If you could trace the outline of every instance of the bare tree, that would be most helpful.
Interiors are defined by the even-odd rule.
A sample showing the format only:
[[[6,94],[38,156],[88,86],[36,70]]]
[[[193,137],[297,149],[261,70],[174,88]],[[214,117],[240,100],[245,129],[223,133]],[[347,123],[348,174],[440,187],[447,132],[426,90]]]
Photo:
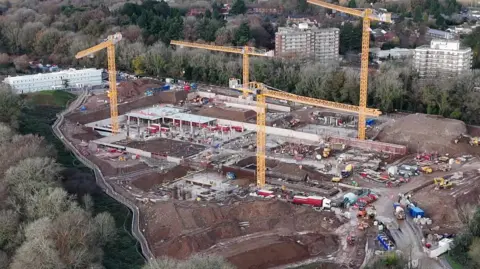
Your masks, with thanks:
[[[52,222],[50,218],[46,217],[44,217],[36,220],[28,224],[25,229],[25,237],[26,241],[30,241],[38,239],[43,239],[48,238],[51,236],[51,232]]]
[[[21,47],[25,50],[29,52],[33,51],[34,47],[34,44],[36,40],[36,37],[39,32],[45,28],[46,27],[42,24],[44,23],[36,22],[29,22],[24,25],[23,25],[21,33],[19,39],[21,43]]]
[[[480,266],[480,237],[475,237],[472,242],[472,243],[469,248],[468,254],[470,258],[476,265],[477,266]],[[475,267],[477,268],[479,267]]]
[[[10,21],[8,18],[4,18],[0,23],[0,29],[8,44],[11,52],[16,53],[20,52],[21,46],[20,40],[21,30],[22,29],[20,24],[14,21]]]
[[[16,70],[18,71],[22,71],[26,70],[29,66],[29,59],[27,55],[22,55],[15,58],[14,58],[13,62]]]
[[[43,238],[41,239],[36,239],[29,241],[25,242],[16,252],[13,259],[10,269],[23,269],[27,268],[46,269],[62,269],[66,267],[60,258],[60,253],[55,249],[55,245],[53,241],[48,239]]]
[[[227,262],[223,257],[211,255],[194,255],[186,261],[181,263],[179,268],[182,269],[234,269],[235,267]]]
[[[28,219],[32,220],[41,218],[46,217],[53,219],[63,212],[68,210],[75,205],[71,197],[67,193],[66,191],[60,188],[46,188],[41,190],[37,193],[31,195],[25,203],[26,215]]]
[[[131,42],[137,42],[142,40],[138,40],[141,38],[142,31],[141,28],[136,25],[129,25],[122,33],[123,37]]]
[[[61,169],[54,159],[48,158],[35,157],[22,160],[15,166],[10,167],[5,174],[5,180],[8,185],[9,192],[13,196],[15,201],[20,205],[24,204],[36,194],[46,188],[58,185],[59,181],[59,173]]]
[[[158,258],[154,260],[150,260],[146,265],[141,268],[143,269],[179,269],[179,262],[176,260],[166,257],[161,257],[163,258]]]
[[[96,224],[97,232],[97,240],[99,240],[100,244],[101,245],[105,245],[105,244],[114,240],[116,236],[116,227],[114,218],[108,213],[106,212],[102,212],[95,216],[94,220]]]
[[[10,56],[8,54],[4,53],[0,53],[0,65],[5,65],[11,63]]]
[[[0,213],[0,248],[3,249],[15,239],[17,234],[17,230],[20,222],[20,218],[18,214],[12,210],[1,210]]]
[[[10,260],[6,252],[5,252],[1,250],[0,251],[0,269],[7,269],[10,263]]]

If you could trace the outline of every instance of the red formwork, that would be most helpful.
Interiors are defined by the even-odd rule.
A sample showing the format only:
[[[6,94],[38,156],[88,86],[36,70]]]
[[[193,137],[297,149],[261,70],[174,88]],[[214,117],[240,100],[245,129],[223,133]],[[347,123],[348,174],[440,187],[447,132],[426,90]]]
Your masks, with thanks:
[[[407,146],[393,144],[374,141],[361,140],[353,138],[337,137],[330,137],[328,141],[331,143],[342,143],[348,146],[364,150],[388,153],[396,155],[407,155]]]

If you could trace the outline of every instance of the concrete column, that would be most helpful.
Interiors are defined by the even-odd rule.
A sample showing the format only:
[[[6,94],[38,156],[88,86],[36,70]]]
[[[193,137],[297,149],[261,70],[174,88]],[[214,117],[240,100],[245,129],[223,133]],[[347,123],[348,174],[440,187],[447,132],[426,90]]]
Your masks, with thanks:
[[[130,117],[131,116],[127,115],[127,140],[129,137],[129,131],[130,121]]]
[[[140,134],[140,118],[137,118],[137,133]]]
[[[190,128],[191,126],[190,130],[193,135],[193,122],[190,122]]]

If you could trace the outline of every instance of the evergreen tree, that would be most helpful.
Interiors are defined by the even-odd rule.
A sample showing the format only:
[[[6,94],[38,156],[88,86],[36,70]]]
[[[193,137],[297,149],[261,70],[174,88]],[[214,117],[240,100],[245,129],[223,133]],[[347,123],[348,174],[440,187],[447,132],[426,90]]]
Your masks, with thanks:
[[[246,45],[248,41],[249,41],[251,37],[250,28],[246,22],[243,22],[237,30],[236,30],[234,39],[235,45],[240,46]]]
[[[230,9],[230,14],[234,15],[243,14],[247,11],[247,8],[245,4],[244,0],[236,0],[232,6],[231,11]]]

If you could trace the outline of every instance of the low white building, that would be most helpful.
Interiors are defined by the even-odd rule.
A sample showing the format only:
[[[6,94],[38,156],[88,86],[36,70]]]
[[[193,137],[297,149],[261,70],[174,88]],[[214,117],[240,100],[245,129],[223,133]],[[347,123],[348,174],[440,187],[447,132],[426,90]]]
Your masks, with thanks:
[[[381,59],[389,59],[387,58],[398,59],[409,58],[413,57],[414,53],[414,50],[410,49],[402,48],[395,48],[388,50],[382,50],[378,48],[374,48],[370,49],[370,53],[372,53],[374,57]]]
[[[10,85],[13,88],[19,93],[37,92],[37,91],[57,89],[63,88],[66,82],[71,87],[97,86],[102,84],[102,70],[92,68],[90,69],[83,69],[79,70],[71,69],[63,71],[48,73],[43,73],[32,75],[9,77],[5,78],[3,82]]]

